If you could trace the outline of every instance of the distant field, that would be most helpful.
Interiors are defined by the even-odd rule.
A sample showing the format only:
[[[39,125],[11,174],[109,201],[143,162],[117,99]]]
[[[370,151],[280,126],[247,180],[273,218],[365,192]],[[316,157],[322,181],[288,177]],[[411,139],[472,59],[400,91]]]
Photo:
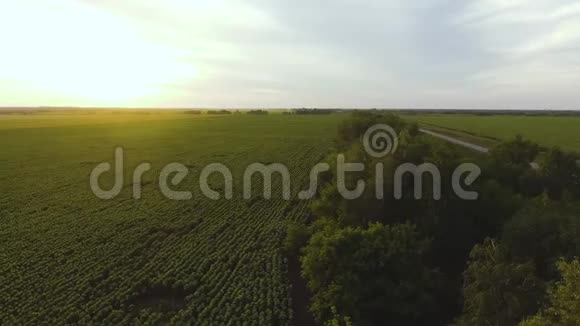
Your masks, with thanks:
[[[534,141],[545,147],[558,146],[564,150],[580,152],[580,117],[558,117],[536,116],[514,116],[500,115],[490,116],[468,115],[436,114],[431,115],[409,115],[403,116],[409,120],[413,120],[426,125],[431,125],[469,133],[485,137],[489,137],[501,140],[509,139],[519,134],[526,138]],[[482,139],[483,143],[490,140]]]
[[[301,201],[285,201],[275,194],[273,200],[265,200],[255,190],[253,200],[242,200],[240,180],[246,166],[254,162],[279,162],[287,165],[292,175],[294,195],[307,184],[309,170],[330,149],[341,115],[313,116],[260,116],[238,115],[216,116],[167,113],[146,115],[99,113],[94,115],[62,113],[0,116],[0,184],[3,188],[0,203],[0,324],[109,324],[150,322],[154,324],[212,324],[287,325],[290,317],[288,266],[279,249],[285,221],[305,219],[307,202]],[[112,162],[115,146],[123,146],[125,150],[125,188],[118,197],[110,201],[98,200],[89,189],[89,173],[100,162]],[[235,176],[234,199],[213,201],[201,196],[198,184],[199,172],[207,163],[225,163]],[[157,187],[159,171],[168,162],[179,162],[189,167],[191,173],[180,185],[181,189],[195,192],[192,200],[172,201],[163,197]],[[145,174],[142,200],[131,199],[131,174],[135,165],[144,161],[150,162],[154,169]],[[218,178],[210,182],[218,189],[223,182]],[[273,194],[280,193],[280,187],[274,182]]]
[[[5,129],[40,128],[50,128],[70,126],[110,124],[151,121],[189,119],[198,117],[202,117],[206,119],[214,118],[217,116],[197,114],[189,114],[182,111],[172,111],[164,112],[160,110],[143,111],[119,110],[115,111],[105,110],[82,110],[69,112],[65,111],[54,111],[20,114],[0,114],[0,130]]]

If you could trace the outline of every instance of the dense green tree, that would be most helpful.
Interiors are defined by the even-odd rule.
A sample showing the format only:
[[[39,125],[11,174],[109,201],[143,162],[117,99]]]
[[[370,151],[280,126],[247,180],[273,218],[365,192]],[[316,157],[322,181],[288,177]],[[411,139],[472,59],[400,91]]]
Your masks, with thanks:
[[[486,172],[501,183],[510,187],[518,192],[522,192],[523,188],[520,180],[531,168],[530,163],[536,159],[540,149],[539,145],[524,139],[520,136],[516,136],[514,139],[503,142],[493,148],[490,154],[491,158],[491,163],[487,165]]]
[[[366,132],[368,128],[376,124],[385,124],[393,128],[396,132],[400,132],[406,125],[406,122],[402,120],[399,116],[390,113],[386,114],[379,114],[374,112],[364,111],[356,112],[351,113],[351,118],[343,122],[338,129],[338,137],[337,141],[340,146],[349,146],[352,142],[357,141]]]
[[[571,258],[580,255],[580,207],[575,204],[553,202],[537,199],[527,205],[505,224],[502,234],[502,243],[512,260],[533,262],[538,275],[550,280],[556,276],[556,271],[554,270],[555,262],[561,257]]]
[[[519,134],[514,139],[501,143],[492,150],[491,155],[494,159],[507,165],[526,167],[528,167],[530,162],[533,162],[540,150],[539,145],[528,140],[523,139]]]
[[[545,179],[547,194],[553,199],[561,199],[564,191],[567,190],[571,192],[576,196],[580,196],[580,169],[577,164],[578,156],[573,153],[567,153],[562,151],[558,148],[551,148],[546,154],[542,163],[542,167],[541,171]]]
[[[510,326],[516,324],[530,314],[537,310],[542,291],[542,284],[535,275],[533,265],[529,263],[513,263],[507,260],[499,244],[490,239],[486,239],[483,244],[475,246],[470,254],[470,260],[464,275],[464,284],[463,288],[464,302],[463,313],[458,320],[457,325],[483,325]]]
[[[427,319],[436,310],[432,290],[435,274],[422,264],[422,257],[428,245],[427,241],[421,240],[414,226],[408,224],[388,226],[376,223],[371,225],[366,229],[361,228],[325,229],[314,234],[305,249],[302,264],[303,274],[313,294],[311,310],[320,322],[333,318],[331,307],[335,307],[340,315],[350,316],[355,325],[375,325],[388,323],[398,325],[411,325]]]
[[[543,326],[547,325],[564,326],[573,326],[580,325],[580,297],[579,293],[580,287],[580,262],[576,259],[570,262],[562,260],[557,263],[557,267],[561,275],[562,279],[552,288],[548,291],[549,305],[536,315],[519,324],[522,326]]]

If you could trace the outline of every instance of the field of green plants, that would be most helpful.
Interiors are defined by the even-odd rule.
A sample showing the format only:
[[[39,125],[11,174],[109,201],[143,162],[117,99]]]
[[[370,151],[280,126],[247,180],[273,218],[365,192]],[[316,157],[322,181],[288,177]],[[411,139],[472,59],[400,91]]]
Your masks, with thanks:
[[[281,199],[279,186],[275,183],[273,200],[266,200],[255,190],[253,200],[242,200],[240,180],[245,167],[254,162],[286,164],[291,172],[293,195],[307,186],[309,169],[331,149],[341,115],[310,116],[246,115],[211,116],[179,113],[116,114],[110,113],[75,113],[15,115],[0,115],[0,183],[3,189],[0,201],[0,324],[110,324],[129,323],[219,325],[285,325],[290,323],[292,311],[289,292],[288,265],[280,251],[285,221],[307,219],[307,202]],[[112,200],[101,200],[95,197],[89,187],[89,173],[100,162],[112,162],[115,146],[123,146],[125,152],[124,187],[120,195]],[[198,184],[199,172],[206,164],[216,162],[226,164],[234,174],[234,199],[213,201],[202,196]],[[177,201],[166,199],[160,192],[157,183],[160,169],[168,162],[178,162],[186,165],[191,172],[178,188],[194,191],[193,200]],[[132,199],[132,168],[144,161],[150,162],[154,168],[145,174],[142,199]],[[222,181],[217,178],[210,183],[218,190]]]
[[[518,134],[539,144],[546,147],[559,146],[562,150],[580,152],[580,117],[548,116],[501,115],[475,115],[453,114],[430,114],[428,115],[413,115],[405,116],[406,119],[428,125],[432,125],[450,129],[468,132],[477,135],[504,140],[514,137]]]

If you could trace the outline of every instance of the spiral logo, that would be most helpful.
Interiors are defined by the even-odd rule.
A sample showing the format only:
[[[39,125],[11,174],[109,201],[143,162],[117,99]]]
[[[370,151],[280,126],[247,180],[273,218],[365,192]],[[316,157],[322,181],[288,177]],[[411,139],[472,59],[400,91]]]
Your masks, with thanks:
[[[383,124],[377,124],[367,129],[363,137],[363,145],[367,153],[373,157],[378,158],[383,157],[396,152],[398,145],[398,138],[394,129],[387,125]]]

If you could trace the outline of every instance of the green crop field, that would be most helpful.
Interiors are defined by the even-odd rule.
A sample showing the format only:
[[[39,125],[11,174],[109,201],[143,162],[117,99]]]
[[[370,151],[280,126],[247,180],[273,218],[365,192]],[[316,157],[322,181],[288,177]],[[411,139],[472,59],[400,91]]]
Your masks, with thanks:
[[[0,115],[0,181],[3,190],[0,202],[0,324],[108,324],[150,322],[160,324],[173,323],[261,325],[289,323],[291,311],[287,265],[280,250],[284,221],[306,219],[306,201],[281,200],[279,183],[274,183],[273,199],[266,200],[255,190],[253,200],[242,200],[240,180],[245,167],[254,162],[285,164],[291,172],[293,194],[306,187],[310,168],[330,150],[341,115],[307,116],[266,115],[258,116],[235,114],[225,116],[197,115],[176,112],[143,114],[77,113]],[[89,186],[89,175],[98,162],[113,162],[115,146],[124,147],[124,186],[120,195],[110,201],[95,198]],[[208,163],[221,162],[230,168],[234,176],[234,199],[213,201],[202,196],[198,185],[199,171]],[[183,163],[191,172],[176,188],[193,191],[192,200],[178,201],[166,199],[161,193],[157,184],[160,169],[169,162]],[[135,166],[146,160],[154,167],[144,175],[142,199],[132,199],[132,171]],[[219,189],[223,179],[209,179],[215,189]]]
[[[502,140],[508,139],[518,134],[539,144],[546,147],[557,146],[565,150],[571,151],[580,152],[580,117],[525,116],[495,115],[491,116],[473,115],[451,114],[435,114],[431,115],[411,115],[405,116],[406,119],[413,120],[426,125],[432,125],[455,130],[463,131],[486,137],[490,137]]]

